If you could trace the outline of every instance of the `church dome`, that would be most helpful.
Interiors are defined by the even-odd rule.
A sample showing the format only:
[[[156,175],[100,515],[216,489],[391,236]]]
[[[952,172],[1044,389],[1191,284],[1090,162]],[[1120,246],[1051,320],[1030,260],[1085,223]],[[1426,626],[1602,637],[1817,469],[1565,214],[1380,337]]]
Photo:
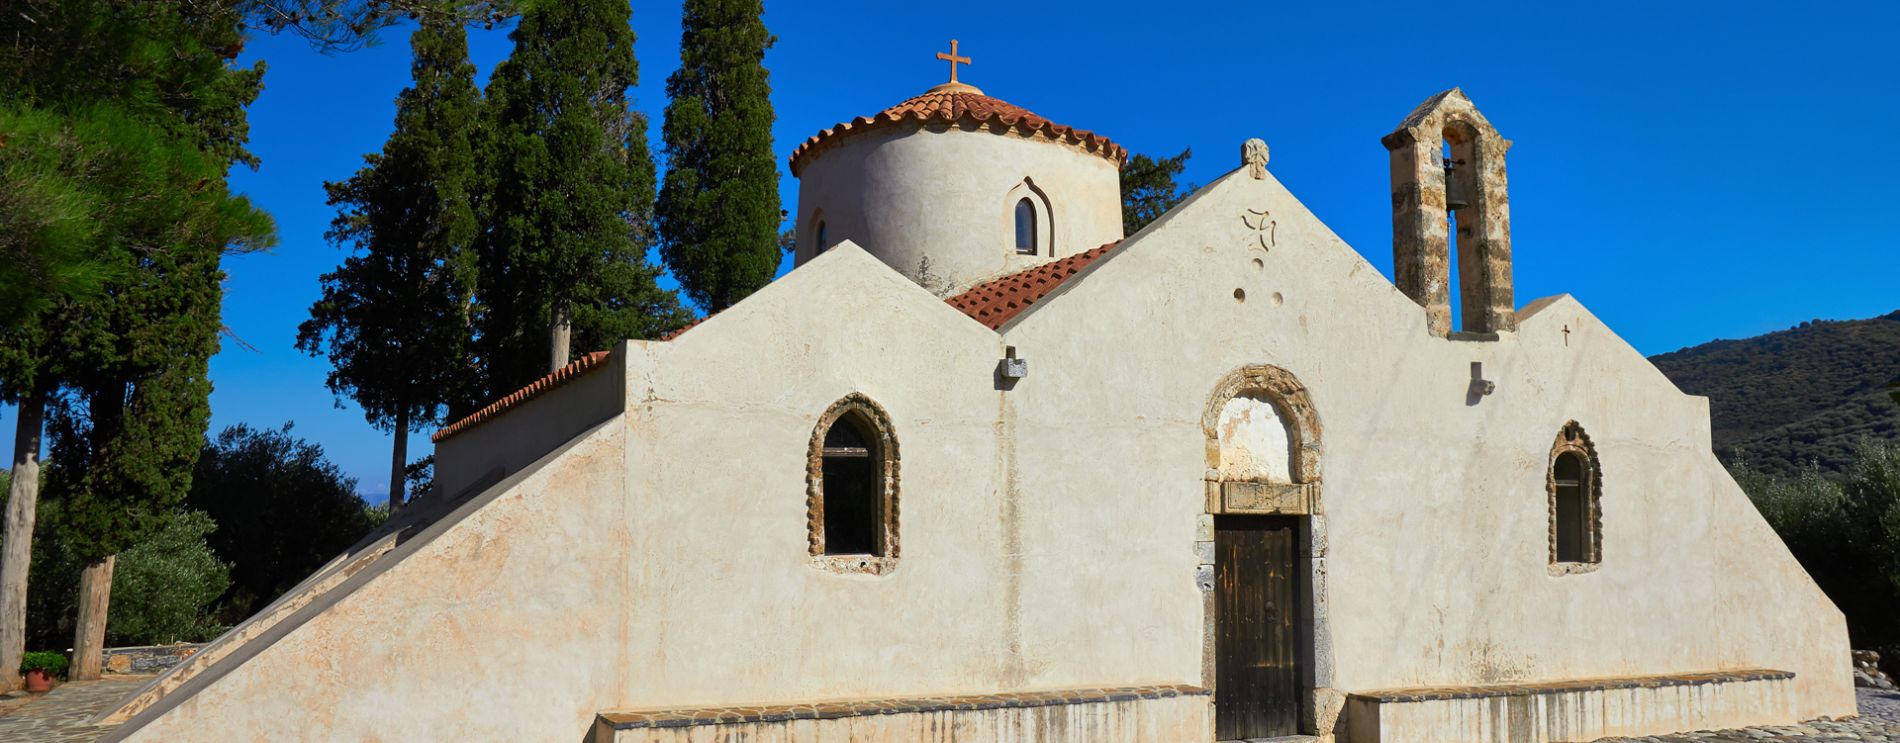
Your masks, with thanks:
[[[801,264],[847,239],[942,297],[979,283],[1075,255],[1123,238],[1119,172],[1127,151],[1101,134],[1057,123],[953,79],[873,115],[853,119],[824,130],[797,146],[788,163],[800,183],[794,231],[795,262]]]
[[[1075,146],[1108,159],[1119,168],[1128,159],[1126,150],[1102,135],[1057,123],[1006,101],[988,96],[975,86],[950,81],[868,117],[861,116],[822,131],[803,142],[792,153],[789,164],[793,175],[798,177],[805,163],[829,146],[847,137],[889,127],[919,127],[930,124],[976,126],[998,134],[1059,142]]]

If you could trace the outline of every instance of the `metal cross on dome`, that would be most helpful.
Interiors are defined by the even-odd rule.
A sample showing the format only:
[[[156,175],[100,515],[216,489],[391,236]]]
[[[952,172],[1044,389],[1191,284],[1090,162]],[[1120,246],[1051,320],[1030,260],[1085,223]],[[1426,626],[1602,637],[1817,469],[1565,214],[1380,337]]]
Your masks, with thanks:
[[[958,63],[971,64],[972,60],[967,57],[958,56],[958,40],[951,39],[951,49],[949,53],[940,52],[936,53],[936,59],[950,62],[950,83],[958,82],[957,69]]]

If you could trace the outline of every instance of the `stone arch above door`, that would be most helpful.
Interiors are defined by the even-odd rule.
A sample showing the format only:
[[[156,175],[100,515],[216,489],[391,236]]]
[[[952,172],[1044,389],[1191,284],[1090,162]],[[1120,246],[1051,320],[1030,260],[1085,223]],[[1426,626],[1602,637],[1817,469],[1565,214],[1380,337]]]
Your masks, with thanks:
[[[1202,418],[1206,457],[1207,509],[1208,513],[1258,513],[1305,514],[1318,512],[1322,428],[1307,390],[1291,372],[1276,366],[1260,364],[1243,367],[1227,374],[1215,387]],[[1280,455],[1271,449],[1281,446],[1286,450],[1284,466],[1270,459]],[[1284,434],[1260,426],[1282,426]]]

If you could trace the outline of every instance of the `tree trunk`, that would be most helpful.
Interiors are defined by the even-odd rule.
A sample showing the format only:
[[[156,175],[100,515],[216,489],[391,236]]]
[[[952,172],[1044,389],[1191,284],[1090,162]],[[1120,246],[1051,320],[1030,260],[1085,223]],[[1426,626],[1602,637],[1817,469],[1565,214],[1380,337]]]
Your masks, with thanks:
[[[74,680],[94,680],[100,678],[102,670],[103,649],[112,581],[116,559],[114,555],[88,564],[82,569],[77,623],[74,642],[74,650],[69,679]]]
[[[11,482],[5,517],[4,543],[0,550],[0,687],[0,691],[19,689],[22,684],[19,667],[23,657],[28,573],[30,567],[32,540],[36,517],[44,412],[49,391],[38,385],[21,401],[17,411],[16,438],[11,468]]]
[[[567,304],[561,303],[554,310],[550,331],[551,349],[551,365],[550,372],[558,370],[569,362],[569,349],[572,324],[571,310]]]
[[[409,431],[409,412],[405,409],[397,412],[392,457],[392,468],[389,489],[389,512],[392,517],[403,504],[406,493],[406,457],[407,435]]]

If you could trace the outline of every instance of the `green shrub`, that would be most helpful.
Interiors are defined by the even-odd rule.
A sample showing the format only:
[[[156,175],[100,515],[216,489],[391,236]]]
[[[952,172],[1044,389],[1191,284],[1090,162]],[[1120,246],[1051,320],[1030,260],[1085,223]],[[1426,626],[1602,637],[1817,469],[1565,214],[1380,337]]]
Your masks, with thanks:
[[[34,670],[43,670],[47,675],[57,678],[64,678],[69,664],[69,659],[62,653],[50,651],[35,651],[24,653],[21,664],[20,671],[24,673]]]

